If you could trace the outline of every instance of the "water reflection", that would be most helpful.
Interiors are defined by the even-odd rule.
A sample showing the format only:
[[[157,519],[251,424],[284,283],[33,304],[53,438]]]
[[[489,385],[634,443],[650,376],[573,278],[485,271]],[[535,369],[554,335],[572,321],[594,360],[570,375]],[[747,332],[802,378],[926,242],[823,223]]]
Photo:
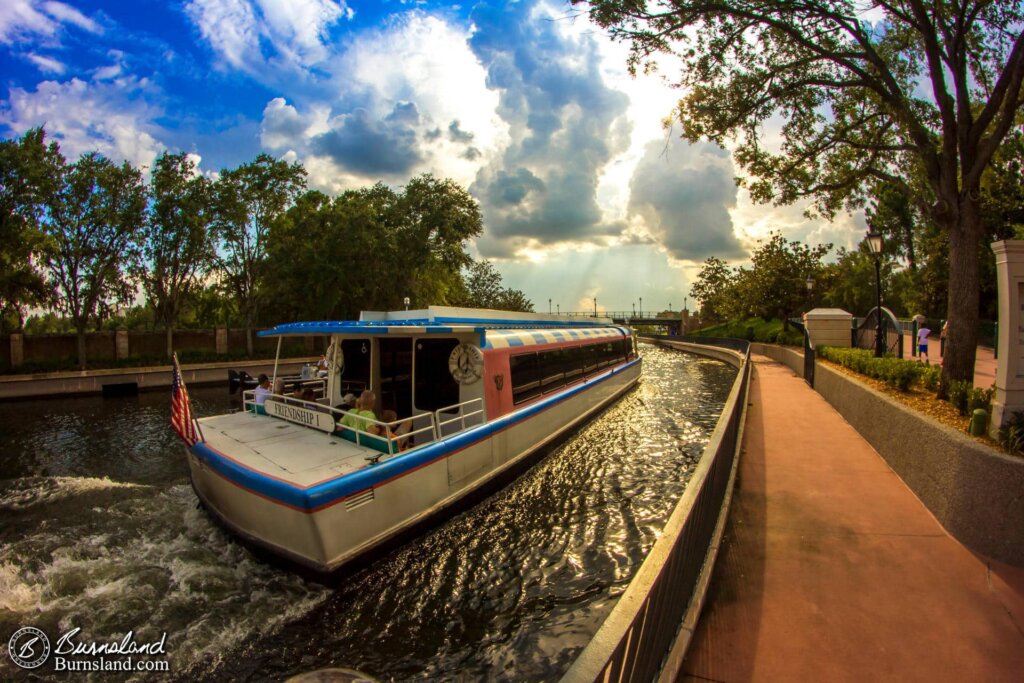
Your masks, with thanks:
[[[721,364],[647,346],[642,385],[508,487],[428,533],[330,586],[316,583],[257,560],[197,510],[177,436],[169,431],[167,395],[150,393],[132,399],[39,401],[10,405],[14,419],[0,436],[4,451],[0,487],[0,620],[7,634],[26,622],[56,633],[78,625],[90,639],[114,638],[133,628],[142,640],[167,631],[173,673],[183,679],[263,679],[331,665],[354,667],[385,679],[482,678],[557,678],[590,639],[659,534],[710,434],[736,371]],[[222,389],[192,391],[201,415],[222,411],[231,404]]]

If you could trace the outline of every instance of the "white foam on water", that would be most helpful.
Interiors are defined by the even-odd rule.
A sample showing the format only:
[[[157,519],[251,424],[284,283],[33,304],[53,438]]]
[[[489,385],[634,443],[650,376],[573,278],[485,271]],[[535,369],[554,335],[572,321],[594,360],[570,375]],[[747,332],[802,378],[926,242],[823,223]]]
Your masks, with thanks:
[[[5,562],[0,562],[0,609],[21,614],[35,610],[40,605],[41,591],[40,586],[25,582],[18,567],[11,563]]]
[[[0,511],[22,511],[41,505],[48,504],[81,494],[97,491],[115,489],[131,489],[150,488],[141,484],[113,481],[106,477],[101,478],[83,477],[35,477],[17,480],[0,495]]]
[[[84,513],[89,519],[75,521],[76,527],[43,529],[0,548],[0,609],[54,621],[64,630],[81,627],[80,640],[116,640],[132,629],[139,641],[156,640],[166,631],[168,656],[173,671],[201,678],[204,671],[232,654],[231,650],[255,635],[267,636],[316,607],[328,597],[329,591],[294,574],[261,563],[214,524],[198,507],[190,486],[180,485],[111,502],[110,507]],[[120,486],[108,480],[79,481],[67,487],[80,491]]]

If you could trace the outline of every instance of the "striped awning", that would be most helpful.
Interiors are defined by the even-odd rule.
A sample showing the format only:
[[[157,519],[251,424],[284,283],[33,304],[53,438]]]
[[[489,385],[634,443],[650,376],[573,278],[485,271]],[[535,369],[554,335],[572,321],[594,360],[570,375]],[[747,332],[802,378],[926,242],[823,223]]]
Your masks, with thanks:
[[[485,348],[504,348],[548,344],[577,341],[595,341],[621,339],[629,335],[629,328],[614,326],[596,328],[537,330],[487,330]]]

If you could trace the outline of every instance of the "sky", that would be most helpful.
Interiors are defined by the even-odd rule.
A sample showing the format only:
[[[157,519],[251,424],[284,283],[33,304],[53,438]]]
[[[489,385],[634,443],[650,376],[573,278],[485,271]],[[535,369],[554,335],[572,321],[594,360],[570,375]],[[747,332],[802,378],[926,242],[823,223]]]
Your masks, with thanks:
[[[688,144],[663,123],[680,94],[667,79],[672,69],[667,64],[660,75],[629,77],[626,68],[627,46],[615,43],[567,4],[530,0],[455,4],[408,0],[149,0],[63,3],[51,0],[3,0],[0,10],[0,137],[11,138],[42,124],[70,159],[92,150],[147,170],[163,150],[192,153],[208,175],[250,161],[261,152],[306,166],[309,187],[332,194],[382,181],[399,190],[411,177],[427,172],[457,180],[479,201],[485,231],[470,247],[475,257],[491,259],[510,287],[522,290],[540,312],[593,310],[613,311],[682,309],[700,264],[712,255],[740,265],[771,229],[806,242],[852,247],[865,231],[862,216],[839,216],[832,222],[805,219],[802,206],[754,205],[733,180],[739,173],[728,151],[707,143]],[[778,131],[765,130],[768,145]]]

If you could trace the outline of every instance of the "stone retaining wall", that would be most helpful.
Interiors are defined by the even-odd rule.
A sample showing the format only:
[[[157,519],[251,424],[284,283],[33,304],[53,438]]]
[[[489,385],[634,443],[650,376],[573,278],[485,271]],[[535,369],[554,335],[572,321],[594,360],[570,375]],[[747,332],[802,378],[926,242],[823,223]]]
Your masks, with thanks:
[[[815,371],[815,388],[875,449],[953,536],[970,548],[989,557],[1018,566],[1024,566],[1024,458],[1010,457],[957,431],[928,418],[862,383],[819,363]],[[774,345],[751,344],[751,352],[767,356],[782,363],[799,375],[803,372],[803,355],[796,350]]]

